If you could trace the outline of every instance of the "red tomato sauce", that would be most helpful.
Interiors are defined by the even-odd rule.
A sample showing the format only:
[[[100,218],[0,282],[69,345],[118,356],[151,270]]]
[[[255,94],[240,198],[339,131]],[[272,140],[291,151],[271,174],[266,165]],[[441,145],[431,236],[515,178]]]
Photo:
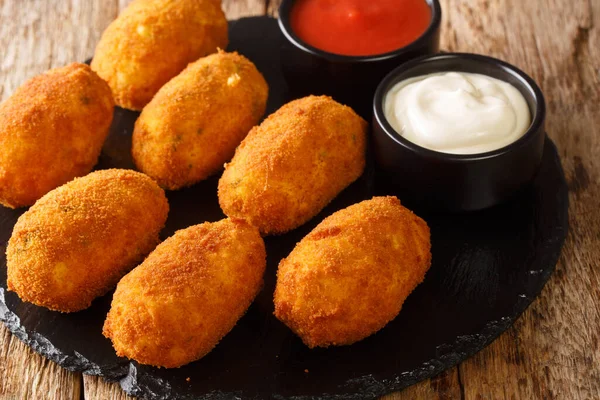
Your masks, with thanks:
[[[296,35],[307,44],[327,52],[344,55],[361,56],[382,54],[396,50],[413,42],[425,32],[431,22],[431,9],[425,0],[296,0],[291,12],[291,26]]]

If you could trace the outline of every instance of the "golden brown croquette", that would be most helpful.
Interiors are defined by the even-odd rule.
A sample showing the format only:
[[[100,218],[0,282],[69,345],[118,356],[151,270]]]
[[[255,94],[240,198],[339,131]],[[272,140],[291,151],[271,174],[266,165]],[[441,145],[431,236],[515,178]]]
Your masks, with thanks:
[[[102,170],[74,180],[48,193],[18,219],[7,247],[7,281],[8,289],[17,293],[22,300],[62,312],[75,312],[89,307],[92,300],[114,287],[120,278],[147,255],[158,244],[158,235],[166,220],[169,207],[163,190],[146,175],[131,170]]]
[[[280,234],[300,226],[312,218],[345,188],[362,174],[365,164],[365,155],[367,123],[350,108],[342,105],[325,96],[309,96],[286,104],[251,131],[238,148],[231,162],[227,164],[219,183],[218,193],[220,206],[227,216],[245,219],[259,228],[262,234]]]
[[[91,66],[111,87],[116,104],[127,109],[140,110],[148,103],[161,87],[185,68],[187,64],[228,45],[228,24],[218,0],[133,0],[105,30],[97,46]]]
[[[67,66],[51,70],[28,81],[0,106],[0,204],[12,208],[16,208],[30,205],[51,190],[77,177],[89,173],[96,163],[112,122],[114,104],[109,86],[85,64],[74,63]]]
[[[138,169],[155,179],[162,187],[173,190],[188,186],[205,179],[223,168],[223,164],[233,156],[235,149],[254,125],[258,123],[264,114],[268,95],[267,83],[251,61],[238,54],[219,51],[190,64],[185,70],[162,87],[153,99],[144,109],[135,126],[132,144],[132,154]]]
[[[406,298],[423,279],[431,263],[429,228],[423,220],[401,205],[396,197],[375,197],[339,211],[322,221],[315,229],[299,242],[289,256],[280,262],[274,299],[276,317],[293,330],[309,347],[352,344],[378,331],[398,315]]]
[[[265,246],[257,229],[241,220],[226,219],[213,223],[205,223],[180,230],[157,247],[142,264],[129,273],[119,282],[103,330],[104,335],[111,339],[117,354],[135,360],[140,363],[169,368],[178,367],[203,357],[231,330],[250,305],[261,288],[266,261]]]

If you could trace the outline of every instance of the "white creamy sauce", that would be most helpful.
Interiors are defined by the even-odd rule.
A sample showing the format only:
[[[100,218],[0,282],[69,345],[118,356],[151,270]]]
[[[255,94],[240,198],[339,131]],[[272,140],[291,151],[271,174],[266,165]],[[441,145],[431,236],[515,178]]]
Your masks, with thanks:
[[[385,116],[393,128],[404,138],[422,147],[441,152],[455,154],[471,154],[487,152],[507,146],[522,136],[530,126],[531,118],[527,102],[521,93],[511,84],[485,75],[459,72],[445,72],[426,75],[399,82],[386,94],[384,101]]]

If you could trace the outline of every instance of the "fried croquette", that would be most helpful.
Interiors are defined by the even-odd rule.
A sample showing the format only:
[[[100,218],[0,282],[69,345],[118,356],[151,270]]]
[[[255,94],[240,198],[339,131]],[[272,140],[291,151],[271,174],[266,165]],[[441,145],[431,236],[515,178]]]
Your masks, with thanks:
[[[277,274],[277,282],[274,296],[275,316],[299,336],[308,347],[326,347],[330,345],[349,345],[377,332],[398,315],[406,298],[423,279],[431,263],[429,228],[423,220],[401,205],[396,197],[375,197],[339,211],[324,220],[311,232],[299,242],[289,256],[280,262]]]
[[[117,355],[127,357],[143,364],[171,368],[178,367],[201,358],[212,350],[215,346],[234,326],[250,305],[262,286],[266,260],[265,245],[257,229],[241,220],[225,219],[214,223],[205,223],[180,230],[157,247],[142,264],[125,276],[118,284],[103,330],[104,335],[111,339]]]
[[[89,307],[93,299],[102,295],[115,286],[119,279],[148,254],[158,244],[158,234],[166,220],[169,207],[163,190],[146,175],[131,170],[102,170],[74,180],[46,194],[18,219],[7,247],[7,286],[23,300],[61,312],[75,312]]]
[[[134,0],[105,30],[97,46],[91,65],[98,75],[107,81],[112,90],[115,101],[120,107],[139,111],[147,104],[163,85],[183,70],[187,64],[228,45],[228,24],[218,0]]]
[[[253,126],[257,124],[264,114],[268,95],[267,83],[251,61],[238,54],[219,51],[189,65],[183,72],[163,86],[143,111],[136,123],[132,143],[132,154],[138,169],[155,179],[162,187],[172,190],[191,185],[208,177],[222,168],[224,163],[231,159],[237,147]]]
[[[365,164],[365,154],[367,123],[350,108],[342,105],[325,96],[310,96],[288,103],[267,118],[260,126],[253,128],[238,148],[231,162],[227,164],[218,186],[219,203],[224,213],[230,217],[243,218],[259,228],[262,234],[281,234],[304,224],[325,207],[334,197],[362,174]]]
[[[96,163],[112,122],[114,104],[109,86],[85,64],[74,63],[64,67],[54,69],[33,78],[17,89],[13,95],[0,105],[0,204],[12,208],[29,206],[51,190],[77,177],[89,173]]]

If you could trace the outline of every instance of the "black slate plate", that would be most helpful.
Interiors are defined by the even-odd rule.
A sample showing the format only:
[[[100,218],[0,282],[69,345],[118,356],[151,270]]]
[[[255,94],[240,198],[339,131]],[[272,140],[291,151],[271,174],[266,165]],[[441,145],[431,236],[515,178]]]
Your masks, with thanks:
[[[127,393],[153,399],[264,399],[268,398],[287,399],[369,399],[397,390],[437,374],[482,349],[507,328],[537,296],[554,269],[568,228],[567,213],[568,207],[567,188],[555,146],[548,139],[540,172],[532,185],[506,204],[483,212],[460,215],[428,215],[417,210],[428,222],[432,230],[433,264],[424,281],[407,300],[400,315],[378,334],[349,347],[310,350],[273,316],[272,295],[278,261],[290,252],[296,242],[328,214],[374,194],[392,194],[383,184],[373,188],[373,177],[368,173],[344,192],[312,222],[284,236],[267,238],[268,264],[264,290],[230,334],[206,357],[185,367],[170,370],[148,367],[116,357],[109,341],[102,336],[101,329],[113,293],[96,300],[88,310],[73,314],[61,314],[21,302],[14,293],[6,291],[6,273],[4,251],[15,221],[22,212],[0,208],[0,317],[12,332],[36,351],[68,369],[118,380]],[[280,38],[276,21],[265,17],[244,19],[230,22],[231,40],[230,50],[238,50],[253,60],[266,77],[271,87],[268,114],[289,99],[279,66],[278,53]],[[168,194],[171,210],[163,238],[184,227],[205,221],[214,221],[223,217],[218,205],[216,191],[218,176],[191,188]],[[137,113],[117,109],[111,135],[105,146],[98,168],[133,168],[129,154],[130,134]]]

